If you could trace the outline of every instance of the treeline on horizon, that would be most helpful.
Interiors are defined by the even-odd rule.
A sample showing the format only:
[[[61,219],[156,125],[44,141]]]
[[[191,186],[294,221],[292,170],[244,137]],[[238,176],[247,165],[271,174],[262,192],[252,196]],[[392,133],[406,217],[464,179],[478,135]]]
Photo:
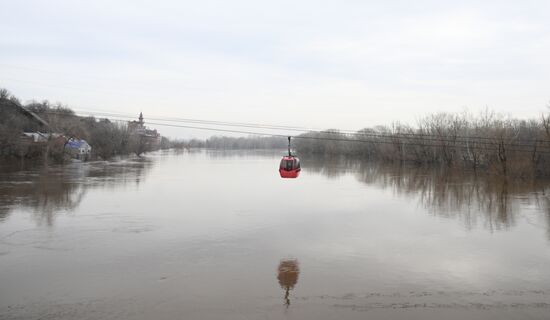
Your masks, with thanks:
[[[131,134],[126,123],[104,119],[77,116],[73,110],[59,103],[53,104],[46,100],[40,102],[34,101],[24,104],[6,89],[0,89],[0,158],[33,159],[43,158],[47,160],[61,161],[68,156],[64,151],[64,145],[58,143],[52,138],[44,144],[38,145],[30,145],[22,139],[22,132],[36,132],[61,134],[68,138],[74,138],[86,140],[92,147],[92,157],[98,159],[109,159],[116,156],[134,154],[139,155],[159,148],[166,149],[174,147],[185,147],[181,141],[172,141],[162,136],[160,145],[153,146],[145,142],[137,136]],[[16,107],[23,106],[28,110],[33,112],[49,124],[49,128],[46,128],[37,121],[23,114]]]
[[[354,132],[331,130],[306,132],[293,137],[292,143],[293,149],[298,155],[331,156],[340,155],[364,159],[389,162],[471,169],[505,176],[524,177],[550,177],[550,115],[543,115],[538,119],[516,119],[487,110],[477,115],[465,112],[456,114],[440,113],[424,117],[414,126],[398,123],[387,126],[379,126]],[[39,102],[32,101],[24,105],[28,110],[33,111],[48,122],[53,131],[88,141],[95,155],[104,160],[114,156],[134,153],[139,155],[152,149],[136,140],[130,133],[126,124],[98,118],[76,116],[72,110],[60,104],[51,104],[47,101]],[[36,122],[14,111],[13,104],[21,105],[20,101],[4,89],[0,89],[0,157],[32,158],[38,156],[20,145],[21,132],[41,130]],[[172,140],[162,137],[160,148],[261,149],[286,149],[287,138],[279,136],[259,136],[237,137],[215,136],[206,139]],[[53,146],[45,152],[52,158],[60,157],[64,150],[54,150]],[[44,150],[35,152],[43,156]]]
[[[476,116],[466,112],[457,114],[439,113],[422,118],[415,127],[405,124],[395,123],[389,126],[379,126],[354,132],[343,132],[336,130],[308,132],[295,136],[292,141],[293,150],[297,155],[332,156],[346,156],[377,161],[425,166],[437,166],[459,168],[505,176],[522,177],[550,177],[550,117],[542,114],[541,119],[519,120],[486,110]],[[193,147],[201,147],[223,149],[255,149],[266,148],[285,149],[288,141],[283,137],[249,137],[245,138],[221,137],[213,137],[203,141],[195,140],[188,144]]]
[[[336,130],[328,130],[324,132],[311,132],[298,136],[294,143],[296,150],[299,154],[332,155],[344,155],[388,162],[412,163],[418,165],[435,165],[449,167],[458,167],[507,176],[522,177],[531,177],[550,176],[550,116],[542,115],[540,119],[522,120],[507,117],[487,110],[476,116],[466,112],[458,114],[440,113],[422,118],[415,127],[397,123],[390,126],[381,126],[361,130],[355,133],[343,133]]]
[[[187,148],[197,148],[220,149],[228,150],[251,149],[281,149],[286,148],[288,143],[286,138],[275,136],[259,136],[237,137],[217,136],[213,136],[204,140],[197,139],[185,140],[183,142]]]

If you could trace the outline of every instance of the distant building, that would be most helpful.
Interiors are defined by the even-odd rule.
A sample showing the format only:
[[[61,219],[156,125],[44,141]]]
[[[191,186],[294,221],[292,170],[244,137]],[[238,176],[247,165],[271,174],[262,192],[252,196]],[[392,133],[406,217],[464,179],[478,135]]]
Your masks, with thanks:
[[[57,140],[63,137],[63,135],[58,133],[51,133],[53,134],[38,132],[24,132],[23,131],[21,139],[33,143],[45,143],[51,140]]]
[[[129,132],[138,133],[144,133],[146,129],[146,128],[144,125],[144,120],[142,112],[141,111],[138,120],[140,121],[129,121],[128,124],[128,129],[131,131]]]
[[[89,158],[91,153],[92,148],[85,140],[81,139],[71,138],[66,142],[65,147],[66,152],[68,153],[74,158],[82,160],[85,160]]]
[[[160,144],[161,140],[161,136],[156,129],[151,129],[147,128],[144,124],[144,118],[141,111],[139,116],[138,121],[128,121],[128,127],[130,134],[138,136],[142,139],[144,143],[151,147],[153,149],[157,148]]]
[[[56,133],[30,132],[21,132],[18,143],[12,150],[13,154],[17,154],[21,157],[31,157],[37,156],[44,152],[51,152],[53,151],[63,153],[64,146],[66,142],[66,138],[62,134]]]

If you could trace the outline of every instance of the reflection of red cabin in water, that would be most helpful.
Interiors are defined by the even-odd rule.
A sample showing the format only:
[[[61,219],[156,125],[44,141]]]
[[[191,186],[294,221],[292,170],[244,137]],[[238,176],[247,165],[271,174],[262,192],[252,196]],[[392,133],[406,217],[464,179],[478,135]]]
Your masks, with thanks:
[[[144,142],[154,147],[160,145],[161,140],[161,136],[156,129],[148,129],[144,124],[144,120],[143,115],[140,111],[139,121],[128,121],[128,128],[131,134],[140,136],[141,138],[145,140]]]
[[[289,296],[290,290],[294,289],[298,281],[300,271],[299,267],[298,260],[294,259],[289,259],[285,260],[282,260],[279,265],[278,270],[278,276],[277,278],[281,287],[285,290],[285,297],[284,295],[285,304],[288,308],[290,305],[290,300]]]
[[[296,178],[298,177],[301,170],[299,158],[292,156],[285,156],[281,159],[279,171],[282,178]]]

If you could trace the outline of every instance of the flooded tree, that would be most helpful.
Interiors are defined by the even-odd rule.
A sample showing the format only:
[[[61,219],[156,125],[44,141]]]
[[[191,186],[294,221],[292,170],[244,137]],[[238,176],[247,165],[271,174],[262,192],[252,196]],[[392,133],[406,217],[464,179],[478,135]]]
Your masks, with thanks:
[[[389,126],[379,126],[360,130],[356,132],[342,132],[335,130],[305,133],[295,137],[295,147],[298,154],[327,155],[343,155],[357,158],[389,162],[410,163],[422,166],[442,166],[477,170],[481,169],[485,172],[503,176],[526,178],[550,176],[550,116],[543,116],[542,119],[519,120],[486,111],[475,116],[466,112],[459,114],[440,113],[422,118],[415,127],[399,123],[395,123]]]

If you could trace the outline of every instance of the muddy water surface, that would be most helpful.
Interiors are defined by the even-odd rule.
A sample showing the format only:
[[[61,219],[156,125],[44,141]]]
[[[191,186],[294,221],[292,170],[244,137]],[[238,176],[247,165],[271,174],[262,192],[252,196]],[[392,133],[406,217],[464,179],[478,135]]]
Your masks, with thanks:
[[[279,179],[277,153],[204,151],[189,153],[158,152],[139,159],[85,163],[17,170],[12,167],[0,169],[0,319],[393,319],[548,319],[550,304],[550,184],[544,182],[491,180],[457,172],[385,166],[341,159],[303,159],[303,172],[297,180]]]

